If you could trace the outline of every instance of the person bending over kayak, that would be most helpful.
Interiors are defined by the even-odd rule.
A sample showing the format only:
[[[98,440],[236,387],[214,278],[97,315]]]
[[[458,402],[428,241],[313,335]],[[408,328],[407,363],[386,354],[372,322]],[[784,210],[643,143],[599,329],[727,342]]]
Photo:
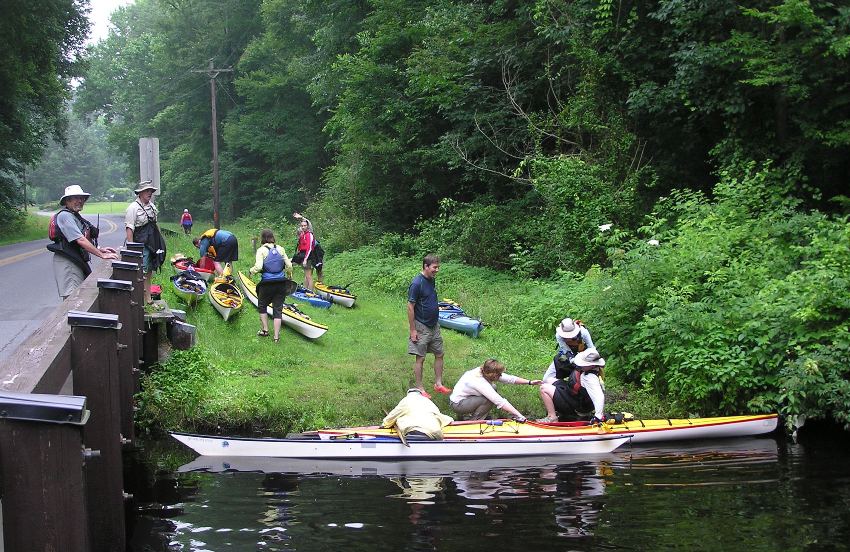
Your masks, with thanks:
[[[215,271],[218,276],[223,273],[222,263],[231,263],[238,260],[238,242],[236,236],[227,230],[211,228],[202,233],[200,237],[193,239],[193,244],[199,248],[199,262],[206,256],[212,258],[215,264]]]
[[[433,440],[443,439],[442,428],[451,423],[454,419],[441,413],[436,405],[422,394],[421,390],[417,388],[412,388],[407,391],[407,394],[397,405],[382,421],[381,427],[390,428],[395,425],[399,433],[404,436],[422,437]]]
[[[523,422],[527,419],[506,399],[499,395],[495,388],[495,382],[525,385],[542,385],[542,380],[529,380],[505,373],[505,365],[494,359],[488,359],[482,366],[474,368],[464,373],[455,386],[449,398],[450,407],[465,420],[484,420],[492,408],[498,408],[508,413],[518,421]]]
[[[589,419],[593,424],[605,420],[604,409],[605,397],[601,374],[605,362],[596,349],[587,349],[571,358],[561,352],[555,358],[547,371],[540,389],[541,399],[547,411],[547,416],[536,421],[543,423]]]

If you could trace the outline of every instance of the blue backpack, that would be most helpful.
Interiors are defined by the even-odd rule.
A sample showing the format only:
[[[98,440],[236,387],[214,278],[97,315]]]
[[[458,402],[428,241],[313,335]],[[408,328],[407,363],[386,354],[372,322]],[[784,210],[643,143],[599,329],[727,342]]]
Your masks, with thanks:
[[[263,263],[262,276],[262,280],[282,280],[286,279],[285,272],[285,263],[279,251],[276,246],[268,247],[268,253]]]

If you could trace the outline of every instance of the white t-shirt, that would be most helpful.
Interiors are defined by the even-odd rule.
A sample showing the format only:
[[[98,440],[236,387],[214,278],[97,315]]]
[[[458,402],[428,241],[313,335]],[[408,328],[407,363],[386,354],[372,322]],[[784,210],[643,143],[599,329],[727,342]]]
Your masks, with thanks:
[[[454,387],[449,400],[455,403],[459,403],[466,398],[476,396],[482,396],[486,398],[498,408],[501,408],[509,402],[497,392],[495,388],[495,383],[491,383],[485,379],[481,373],[480,367],[476,367],[464,373]],[[516,383],[517,377],[503,372],[498,381],[511,384]]]

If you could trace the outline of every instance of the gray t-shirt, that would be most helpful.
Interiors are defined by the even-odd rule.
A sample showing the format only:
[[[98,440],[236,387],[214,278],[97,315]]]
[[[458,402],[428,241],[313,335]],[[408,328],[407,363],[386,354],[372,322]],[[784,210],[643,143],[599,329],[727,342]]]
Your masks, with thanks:
[[[56,222],[65,239],[70,242],[74,242],[83,236],[84,227],[80,220],[72,213],[65,210],[61,210],[56,217]]]

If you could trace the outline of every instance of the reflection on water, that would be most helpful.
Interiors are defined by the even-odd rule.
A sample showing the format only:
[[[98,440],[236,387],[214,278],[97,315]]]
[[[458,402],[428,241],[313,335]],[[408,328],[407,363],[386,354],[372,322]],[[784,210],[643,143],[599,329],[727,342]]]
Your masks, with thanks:
[[[798,520],[802,504],[810,505],[809,494],[799,485],[802,449],[767,438],[639,448],[573,461],[549,457],[500,460],[459,460],[444,462],[309,461],[276,459],[201,457],[181,467],[174,484],[180,501],[168,507],[176,513],[170,520],[143,515],[151,520],[144,550],[382,550],[468,550],[471,544],[510,550],[676,549],[680,550],[795,549],[794,538],[815,538],[820,545],[847,541],[849,523],[820,535],[818,524],[782,538],[776,528],[790,528],[789,517]],[[816,491],[822,500],[832,492],[846,513],[850,498],[850,483],[845,469],[838,481]],[[839,459],[845,465],[850,457],[846,448]]]

